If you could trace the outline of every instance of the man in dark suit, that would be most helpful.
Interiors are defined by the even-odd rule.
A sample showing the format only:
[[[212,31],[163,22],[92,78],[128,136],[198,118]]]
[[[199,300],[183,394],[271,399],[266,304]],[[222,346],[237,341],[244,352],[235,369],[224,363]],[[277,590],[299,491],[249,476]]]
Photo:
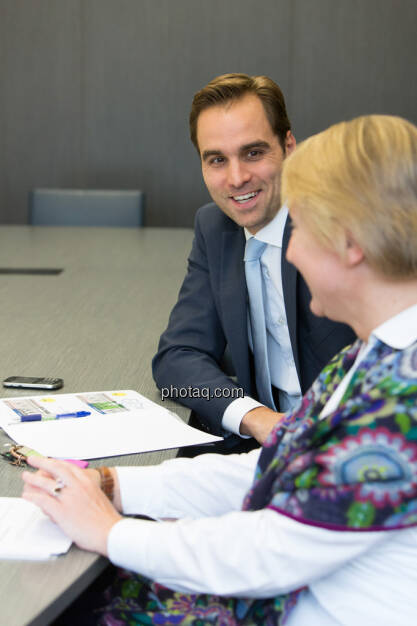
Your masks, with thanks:
[[[310,295],[302,278],[285,257],[291,226],[285,206],[281,207],[280,182],[283,160],[296,148],[282,93],[277,85],[267,77],[230,74],[216,78],[194,96],[190,117],[191,138],[200,155],[204,180],[214,202],[197,211],[194,240],[186,277],[153,361],[154,378],[163,395],[178,400],[193,410],[190,424],[226,438],[215,446],[190,449],[190,456],[205,451],[238,452],[250,449],[263,441],[282,413],[294,407],[322,368],[333,355],[355,338],[349,327],[313,315],[309,309]],[[256,238],[259,290],[248,272],[248,243]],[[258,333],[260,309],[264,335]],[[234,377],[224,365],[226,355]]]

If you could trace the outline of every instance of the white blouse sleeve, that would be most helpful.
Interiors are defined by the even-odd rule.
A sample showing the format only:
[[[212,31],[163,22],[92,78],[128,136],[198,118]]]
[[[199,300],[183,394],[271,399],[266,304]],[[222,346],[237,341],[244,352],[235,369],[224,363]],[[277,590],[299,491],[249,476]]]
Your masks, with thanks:
[[[113,563],[144,575],[174,590],[193,593],[208,593],[230,596],[268,597],[307,585],[334,571],[378,543],[394,536],[397,531],[381,532],[336,532],[300,523],[269,509],[251,512],[232,512],[220,516],[196,520],[188,519],[175,522],[154,522],[130,519],[122,520],[113,526],[108,538],[108,556]]]
[[[124,514],[140,513],[156,518],[180,518],[179,521],[157,523],[143,520],[125,519],[115,524],[108,537],[108,554],[113,563],[144,575],[177,591],[242,596],[265,597],[292,590],[309,583],[339,568],[345,563],[388,537],[386,532],[337,532],[306,525],[268,509],[250,512],[240,511],[244,496],[252,483],[255,468],[260,452],[259,448],[247,454],[235,455],[222,455],[206,454],[194,459],[175,459],[153,467],[117,468]]]
[[[243,499],[252,483],[256,466],[261,449],[259,448],[248,453],[231,455],[205,454],[192,459],[180,458],[167,461],[157,466],[117,467],[123,514],[143,514],[157,519],[190,517],[195,518],[220,515],[226,512],[241,509]]]

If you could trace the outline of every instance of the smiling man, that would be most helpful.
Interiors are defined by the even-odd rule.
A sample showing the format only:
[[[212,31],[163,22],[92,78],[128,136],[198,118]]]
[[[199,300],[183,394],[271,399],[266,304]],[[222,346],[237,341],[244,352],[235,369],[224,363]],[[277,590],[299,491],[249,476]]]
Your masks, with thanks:
[[[295,139],[289,129],[281,140],[273,131],[265,113],[262,102],[257,95],[249,93],[236,101],[232,101],[223,106],[211,107],[202,111],[198,119],[197,132],[197,141],[200,151],[204,181],[214,201],[228,217],[254,234],[269,223],[275,216],[280,207],[280,187],[282,163],[286,155],[292,152],[295,147]]]
[[[196,216],[195,237],[189,259],[186,277],[153,361],[153,375],[163,397],[178,400],[193,410],[190,424],[226,438],[218,445],[190,449],[185,455],[193,456],[204,451],[242,452],[262,443],[282,413],[294,407],[323,367],[334,354],[354,339],[352,331],[347,327],[316,316],[309,310],[310,294],[302,278],[285,258],[290,231],[287,207],[281,206],[280,187],[283,161],[295,148],[296,143],[287,114],[283,94],[277,85],[268,77],[228,74],[216,78],[194,96],[190,116],[190,135],[200,157],[204,181],[214,202],[199,209]]]

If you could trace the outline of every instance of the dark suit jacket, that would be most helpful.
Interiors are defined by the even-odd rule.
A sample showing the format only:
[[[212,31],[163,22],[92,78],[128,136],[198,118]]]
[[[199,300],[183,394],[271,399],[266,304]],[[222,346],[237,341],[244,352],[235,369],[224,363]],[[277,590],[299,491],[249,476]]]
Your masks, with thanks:
[[[246,395],[257,397],[253,368],[253,359],[248,345],[247,310],[248,299],[244,268],[245,236],[243,230],[224,214],[215,204],[211,203],[200,208],[196,215],[195,236],[188,263],[188,270],[179,294],[178,301],[171,314],[167,328],[161,337],[157,353],[153,360],[153,376],[159,388],[189,388],[190,394],[185,398],[174,390],[171,397],[194,410],[205,427],[214,434],[222,435],[221,421],[225,409],[234,398],[233,391],[236,387],[242,387]],[[304,281],[293,265],[286,261],[285,254],[290,234],[290,226],[287,220],[284,232],[282,256],[282,282],[290,337],[296,366],[303,394],[307,390],[320,371],[333,355],[356,338],[349,327],[313,315],[309,309],[310,295]],[[237,383],[222,370],[222,360],[227,344]],[[198,397],[199,389],[205,395],[210,392],[210,400]]]

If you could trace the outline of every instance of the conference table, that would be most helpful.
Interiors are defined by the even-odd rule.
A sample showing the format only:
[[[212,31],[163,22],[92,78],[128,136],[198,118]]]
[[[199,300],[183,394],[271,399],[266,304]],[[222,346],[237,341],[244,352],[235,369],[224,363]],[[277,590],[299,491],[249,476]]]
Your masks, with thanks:
[[[56,377],[64,378],[64,388],[53,393],[133,389],[178,414],[182,419],[187,420],[189,411],[174,402],[162,401],[151,375],[151,359],[156,350],[159,336],[165,327],[186,270],[186,260],[192,243],[192,230],[188,229],[0,226],[0,291],[1,295],[0,358],[0,379],[14,375]],[[72,546],[67,554],[47,562],[0,561],[0,623],[10,626],[45,626],[55,619],[106,567],[108,560]],[[89,465],[155,464],[176,455],[174,450],[92,460]],[[0,496],[20,496],[22,488],[21,468],[10,465],[0,456]],[[41,393],[33,390],[11,390],[0,387],[0,397],[34,395]],[[0,447],[11,440],[0,428]]]

